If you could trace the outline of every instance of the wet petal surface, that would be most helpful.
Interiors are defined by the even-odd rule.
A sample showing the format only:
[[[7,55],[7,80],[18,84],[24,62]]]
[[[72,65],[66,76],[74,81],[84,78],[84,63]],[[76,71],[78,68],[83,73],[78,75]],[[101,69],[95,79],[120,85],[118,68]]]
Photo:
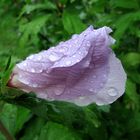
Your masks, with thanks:
[[[15,66],[13,73],[9,82],[14,87],[16,87],[28,92],[32,91],[36,93],[38,97],[47,99],[48,100],[62,100],[75,103],[78,105],[87,105],[93,102],[97,103],[99,105],[107,104],[111,103],[121,96],[124,93],[126,77],[125,73],[119,60],[115,56],[112,51],[110,47],[115,41],[109,34],[112,30],[108,27],[104,27],[97,29],[95,29],[91,26],[80,34],[74,34],[70,40],[64,42],[60,42],[56,47],[52,47],[47,50],[39,52],[41,53],[31,55],[23,61]]]

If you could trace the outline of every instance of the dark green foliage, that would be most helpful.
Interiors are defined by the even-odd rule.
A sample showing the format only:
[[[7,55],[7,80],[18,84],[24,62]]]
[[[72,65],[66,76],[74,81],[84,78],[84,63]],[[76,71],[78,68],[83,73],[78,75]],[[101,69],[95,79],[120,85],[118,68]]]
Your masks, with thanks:
[[[1,90],[0,95],[0,119],[9,134],[18,140],[97,140],[140,140],[140,68],[140,0],[132,0],[128,1],[124,0],[24,0],[20,1],[14,0],[1,0],[0,3],[0,86]],[[103,26],[110,26],[113,30],[112,36],[116,39],[116,43],[113,48],[117,56],[121,59],[128,77],[126,85],[126,92],[121,98],[111,105],[105,106],[96,106],[95,104],[85,107],[79,107],[70,103],[54,101],[50,102],[36,98],[34,94],[25,94],[18,90],[6,88],[6,85],[13,67],[18,62],[25,58],[30,54],[35,53],[55,45],[59,42],[67,39],[74,33],[79,33],[91,24],[96,28]],[[3,135],[0,126],[0,140],[6,140],[5,136]]]

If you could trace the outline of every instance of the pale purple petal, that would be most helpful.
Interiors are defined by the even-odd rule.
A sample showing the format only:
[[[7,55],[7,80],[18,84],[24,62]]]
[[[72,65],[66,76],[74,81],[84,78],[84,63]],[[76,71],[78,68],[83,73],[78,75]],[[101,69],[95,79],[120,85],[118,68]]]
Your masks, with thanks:
[[[64,42],[60,42],[57,46],[41,52],[30,56],[20,63],[15,67],[9,83],[13,86],[21,89],[27,92],[32,91],[36,93],[38,97],[47,99],[48,100],[61,100],[75,103],[79,105],[87,105],[93,102],[100,104],[106,104],[111,103],[123,94],[125,87],[126,76],[121,64],[118,61],[113,54],[109,46],[113,44],[116,41],[108,34],[113,31],[108,27],[104,27],[96,30],[91,26],[80,34],[73,35],[71,39]]]

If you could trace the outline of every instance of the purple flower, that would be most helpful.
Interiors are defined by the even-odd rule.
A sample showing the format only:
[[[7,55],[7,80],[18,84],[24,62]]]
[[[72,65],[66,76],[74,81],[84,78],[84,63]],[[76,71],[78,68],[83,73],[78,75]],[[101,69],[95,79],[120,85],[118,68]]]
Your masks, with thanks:
[[[117,59],[109,46],[113,44],[116,41],[108,34],[113,31],[108,27],[104,27],[97,29],[95,29],[91,26],[79,35],[77,34],[73,35],[71,39],[64,42],[60,42],[57,46],[41,52],[37,54],[31,55],[23,61],[15,66],[13,73],[9,82],[13,87],[16,87],[26,92],[30,92],[31,91],[35,92],[38,97],[43,98],[49,100],[61,100],[71,102],[81,106],[90,104],[90,103],[94,102],[99,105],[108,104],[113,102],[123,94],[125,89],[126,75],[122,66],[121,62]]]

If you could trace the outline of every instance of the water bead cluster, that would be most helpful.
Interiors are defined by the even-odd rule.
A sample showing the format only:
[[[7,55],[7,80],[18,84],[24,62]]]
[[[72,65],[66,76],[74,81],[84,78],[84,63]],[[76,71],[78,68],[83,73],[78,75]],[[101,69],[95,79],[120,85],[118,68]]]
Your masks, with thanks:
[[[113,102],[123,94],[125,89],[126,75],[124,71],[121,63],[116,57],[110,47],[115,41],[109,34],[112,30],[108,27],[104,27],[97,29],[95,29],[91,26],[80,34],[76,34],[71,37],[68,41],[61,42],[56,46],[44,51],[42,51],[37,54],[33,54],[28,57],[23,61],[15,66],[9,82],[10,86],[16,87],[27,92],[34,92],[40,98],[46,99],[51,101],[54,100],[66,101],[74,103],[81,106],[90,104],[94,102],[99,105],[109,104]]]

